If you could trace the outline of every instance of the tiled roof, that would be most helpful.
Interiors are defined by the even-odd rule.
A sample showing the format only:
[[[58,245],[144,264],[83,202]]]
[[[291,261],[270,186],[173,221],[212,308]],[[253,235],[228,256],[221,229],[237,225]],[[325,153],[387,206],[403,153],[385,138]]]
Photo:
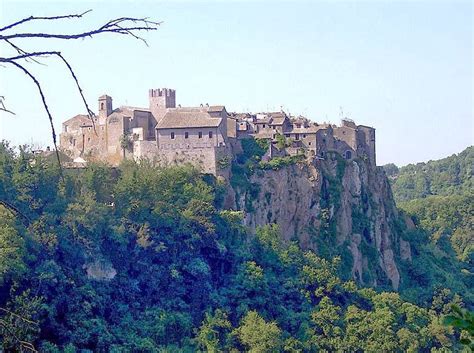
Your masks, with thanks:
[[[273,121],[272,119],[271,125],[283,125],[283,124],[285,120],[286,116],[281,116],[273,117],[272,115]]]
[[[184,128],[207,127],[217,127],[222,123],[222,118],[211,117],[207,111],[200,109],[179,108],[168,111],[164,116],[158,123],[156,127],[157,129],[174,128]]]
[[[71,121],[77,120],[81,122],[91,122],[91,121],[88,115],[80,114],[77,115],[63,122],[63,124],[67,124],[73,122]]]
[[[224,110],[225,110],[225,106],[219,105],[221,106],[212,106],[208,107],[208,112],[220,112]]]

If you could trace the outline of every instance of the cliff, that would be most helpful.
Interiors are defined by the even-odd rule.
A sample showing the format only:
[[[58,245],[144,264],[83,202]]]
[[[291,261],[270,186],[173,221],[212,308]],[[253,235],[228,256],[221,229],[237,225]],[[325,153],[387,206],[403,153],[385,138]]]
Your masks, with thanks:
[[[386,285],[398,289],[400,282],[400,274],[398,260],[411,261],[410,244],[402,239],[397,232],[397,224],[399,217],[385,173],[381,167],[374,167],[362,160],[347,161],[335,154],[324,160],[305,161],[269,170],[256,169],[247,179],[249,187],[234,184],[227,199],[227,207],[245,211],[245,224],[253,231],[259,226],[270,223],[278,223],[285,241],[297,240],[303,248],[316,250],[319,254],[332,256],[339,255],[345,268],[358,283],[371,286]]]

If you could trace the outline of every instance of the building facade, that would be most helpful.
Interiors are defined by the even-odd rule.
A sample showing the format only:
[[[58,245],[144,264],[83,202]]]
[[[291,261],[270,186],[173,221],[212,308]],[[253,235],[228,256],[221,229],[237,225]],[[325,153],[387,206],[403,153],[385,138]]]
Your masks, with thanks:
[[[104,95],[98,98],[98,115],[91,118],[86,115],[77,115],[63,123],[60,138],[60,149],[71,158],[89,161],[104,161],[117,166],[123,159],[132,158],[136,160],[147,159],[163,165],[190,163],[199,167],[203,172],[226,177],[229,175],[229,166],[241,139],[252,138],[266,139],[270,141],[269,155],[291,155],[303,152],[308,158],[324,158],[328,152],[337,152],[346,159],[365,158],[374,166],[376,162],[375,147],[375,129],[361,125],[356,125],[352,120],[343,119],[340,126],[315,123],[304,117],[292,117],[283,112],[276,112],[252,114],[248,113],[228,113],[224,106],[176,107],[176,91],[167,88],[149,90],[149,108],[142,108],[123,106],[114,109],[111,96]]]

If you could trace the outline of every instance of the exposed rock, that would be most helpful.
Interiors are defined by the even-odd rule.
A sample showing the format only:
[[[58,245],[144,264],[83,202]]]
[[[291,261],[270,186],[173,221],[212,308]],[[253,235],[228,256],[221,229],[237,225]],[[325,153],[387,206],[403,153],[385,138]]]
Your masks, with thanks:
[[[402,239],[400,239],[400,256],[402,260],[411,262],[412,260],[411,251],[411,247],[409,242]]]
[[[100,281],[108,281],[112,279],[116,276],[117,272],[113,267],[111,263],[107,261],[102,259],[103,260],[96,260],[90,263],[86,263],[84,266],[86,270],[88,278]]]
[[[354,234],[351,240],[349,248],[351,252],[353,258],[352,275],[353,279],[358,281],[363,284],[363,277],[362,279],[363,271],[363,256],[359,248],[360,243],[362,238],[360,234]]]
[[[257,185],[259,190],[258,195],[252,195],[235,189],[235,198],[228,196],[226,200],[226,207],[245,210],[245,224],[253,231],[259,226],[274,222],[279,225],[285,240],[297,239],[304,248],[317,250],[317,239],[321,234],[323,225],[334,222],[335,230],[335,243],[329,246],[335,246],[350,252],[353,258],[352,277],[362,284],[366,278],[366,284],[387,283],[379,275],[384,272],[394,289],[398,289],[400,282],[400,275],[395,259],[399,257],[407,259],[411,258],[409,243],[402,243],[399,235],[394,232],[393,227],[394,222],[399,216],[393,200],[389,183],[382,169],[361,160],[347,162],[335,157],[322,161],[317,160],[310,163],[300,163],[277,170],[258,170],[250,177],[250,182]],[[374,255],[365,254],[362,250],[362,244]],[[375,270],[378,265],[383,272]]]

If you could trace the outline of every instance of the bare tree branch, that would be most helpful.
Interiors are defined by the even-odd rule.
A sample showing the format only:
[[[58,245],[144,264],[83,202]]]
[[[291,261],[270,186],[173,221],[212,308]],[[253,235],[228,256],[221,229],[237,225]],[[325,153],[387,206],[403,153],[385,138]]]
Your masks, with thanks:
[[[74,71],[69,63],[59,51],[51,51],[37,52],[27,53],[20,49],[22,54],[14,57],[0,58],[0,62],[11,63],[17,60],[26,59],[24,60],[30,59],[35,57],[46,56],[58,56],[67,67],[75,83],[84,104],[88,115],[93,125],[95,133],[97,134],[95,126],[95,120],[94,122],[95,113],[90,109],[84,96],[83,91],[80,85],[76,75]]]
[[[0,96],[0,111],[2,111],[15,115],[15,113],[14,112],[7,109],[4,104],[4,100],[5,100],[4,96]]]
[[[15,61],[8,61],[7,63],[11,64],[15,66],[21,70],[34,82],[38,89],[44,107],[47,113],[49,121],[53,139],[53,143],[56,151],[58,150],[57,145],[55,129],[54,127],[52,114],[50,112],[49,108],[47,104],[46,99],[40,84],[39,82],[34,75],[29,72],[26,68],[19,64]],[[59,155],[57,152],[56,155],[59,166],[61,165]]]
[[[0,63],[11,64],[25,73],[34,82],[37,87],[50,123],[54,146],[56,151],[56,155],[59,166],[61,166],[57,145],[56,134],[53,123],[53,118],[46,101],[45,95],[39,81],[28,69],[17,61],[24,60],[29,63],[31,61],[38,64],[44,65],[36,59],[41,57],[58,56],[68,69],[74,81],[96,133],[95,120],[95,115],[88,105],[78,79],[71,65],[61,52],[56,50],[29,52],[23,49],[22,46],[17,44],[21,39],[36,38],[69,40],[90,38],[102,33],[112,33],[126,35],[139,40],[148,45],[145,39],[137,34],[139,32],[156,31],[161,22],[152,21],[147,18],[120,17],[109,21],[96,29],[80,33],[67,34],[57,33],[45,33],[39,32],[25,33],[20,31],[16,33],[6,34],[1,33],[12,29],[27,22],[45,20],[50,21],[66,19],[74,19],[81,18],[93,10],[89,10],[79,14],[72,14],[56,16],[31,16],[15,22],[0,29],[0,44],[2,40],[15,50],[18,55],[10,57],[0,57]],[[0,110],[14,114],[13,112],[5,108],[2,96]]]
[[[24,38],[34,38],[57,39],[69,40],[70,39],[77,39],[91,37],[101,33],[115,33],[119,34],[130,35],[136,39],[139,39],[147,44],[146,40],[132,32],[147,31],[152,31],[157,30],[161,22],[157,22],[151,21],[146,18],[141,18],[123,17],[108,21],[107,23],[97,29],[75,34],[36,33],[15,33],[8,35],[0,35],[0,40],[8,40]]]
[[[25,18],[14,23],[6,26],[0,29],[0,32],[3,31],[7,30],[24,23],[27,22],[37,20],[54,20],[65,19],[76,18],[80,18],[84,15],[92,11],[91,9],[88,10],[80,14],[65,15],[57,16],[40,17],[32,16]]]

